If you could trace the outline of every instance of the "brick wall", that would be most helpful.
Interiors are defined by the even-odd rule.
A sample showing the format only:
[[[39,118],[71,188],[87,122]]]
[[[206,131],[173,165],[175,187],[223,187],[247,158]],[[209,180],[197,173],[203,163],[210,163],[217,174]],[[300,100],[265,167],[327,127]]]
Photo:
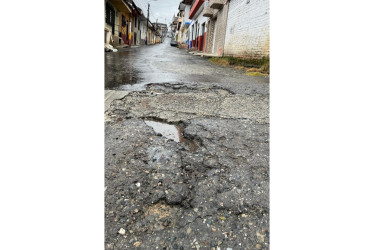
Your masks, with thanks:
[[[207,29],[206,46],[206,52],[208,53],[212,53],[213,41],[214,33],[214,29],[216,21],[211,19],[208,22]]]
[[[230,55],[235,56],[256,57],[269,56],[269,0],[231,0],[229,6],[224,51],[224,55],[228,56]]]

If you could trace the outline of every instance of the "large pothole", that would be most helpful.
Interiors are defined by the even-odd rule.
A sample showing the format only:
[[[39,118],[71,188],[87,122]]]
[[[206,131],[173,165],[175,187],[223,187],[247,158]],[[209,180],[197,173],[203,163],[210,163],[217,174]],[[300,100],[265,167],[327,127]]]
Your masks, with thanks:
[[[145,124],[149,126],[158,134],[160,134],[166,138],[169,139],[173,140],[179,143],[184,143],[189,147],[190,151],[196,151],[199,147],[198,143],[193,140],[184,137],[183,132],[183,126],[179,124],[171,124],[164,122],[153,120],[144,120]]]

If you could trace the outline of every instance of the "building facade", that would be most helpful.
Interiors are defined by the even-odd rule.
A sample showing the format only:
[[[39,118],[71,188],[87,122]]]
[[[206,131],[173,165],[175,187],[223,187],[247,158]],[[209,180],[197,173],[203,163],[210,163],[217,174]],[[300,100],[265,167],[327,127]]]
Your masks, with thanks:
[[[183,0],[180,4],[178,9],[181,16],[181,20],[180,25],[178,32],[178,43],[181,44],[189,44],[189,29],[188,29],[191,22],[191,21],[188,17],[189,13],[191,8],[192,0]]]
[[[122,35],[121,31],[122,29],[121,20],[120,15],[121,17],[121,13],[130,13],[131,9],[129,9],[129,6],[124,3],[120,0],[106,0],[105,3],[105,43],[114,45],[115,46],[120,45],[122,42]]]
[[[207,23],[208,20],[207,17],[203,16],[203,11],[206,6],[207,8],[207,2],[206,4],[204,0],[194,0],[191,5],[191,9],[190,9],[188,17],[191,21],[191,23],[189,27],[189,44],[190,42],[189,48],[194,48],[203,52],[205,52],[206,31]]]
[[[144,15],[142,9],[136,6],[133,0],[105,0],[105,44],[109,44],[115,46],[115,47],[123,45],[137,45],[146,44],[146,40],[147,36],[150,44],[154,43],[155,39],[155,29],[152,24],[147,19]]]
[[[182,43],[187,42],[189,49],[196,50],[219,56],[230,56],[252,58],[260,58],[269,56],[269,0],[182,0],[178,8],[180,17],[183,17],[182,23],[178,32],[178,42]]]
[[[269,56],[269,0],[230,0],[229,5],[225,38],[224,53],[225,56],[236,56],[256,58],[260,58],[264,56]]]
[[[224,52],[225,39],[226,31],[227,18],[228,16],[229,2],[225,0],[210,0],[208,6],[205,10],[204,15],[209,18],[208,25],[206,41],[206,52],[217,55],[222,56]]]

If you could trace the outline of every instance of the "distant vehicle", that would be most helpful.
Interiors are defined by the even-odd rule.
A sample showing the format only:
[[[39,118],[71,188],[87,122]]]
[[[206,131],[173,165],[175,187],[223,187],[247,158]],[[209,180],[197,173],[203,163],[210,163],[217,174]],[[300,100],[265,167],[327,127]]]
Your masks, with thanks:
[[[177,47],[178,45],[177,41],[173,39],[172,40],[170,43],[171,46]]]

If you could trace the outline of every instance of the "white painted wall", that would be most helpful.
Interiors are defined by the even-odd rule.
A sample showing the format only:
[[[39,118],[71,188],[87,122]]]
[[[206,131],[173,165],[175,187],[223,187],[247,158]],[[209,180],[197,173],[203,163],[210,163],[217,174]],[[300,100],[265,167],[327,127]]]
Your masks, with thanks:
[[[254,57],[269,56],[269,0],[231,0],[229,4],[228,16],[224,50],[224,55],[245,56]]]
[[[141,43],[145,43],[146,37],[146,31],[147,27],[146,25],[146,21],[141,21],[140,24],[140,28],[141,32],[140,30],[141,35],[141,39],[145,41]]]

